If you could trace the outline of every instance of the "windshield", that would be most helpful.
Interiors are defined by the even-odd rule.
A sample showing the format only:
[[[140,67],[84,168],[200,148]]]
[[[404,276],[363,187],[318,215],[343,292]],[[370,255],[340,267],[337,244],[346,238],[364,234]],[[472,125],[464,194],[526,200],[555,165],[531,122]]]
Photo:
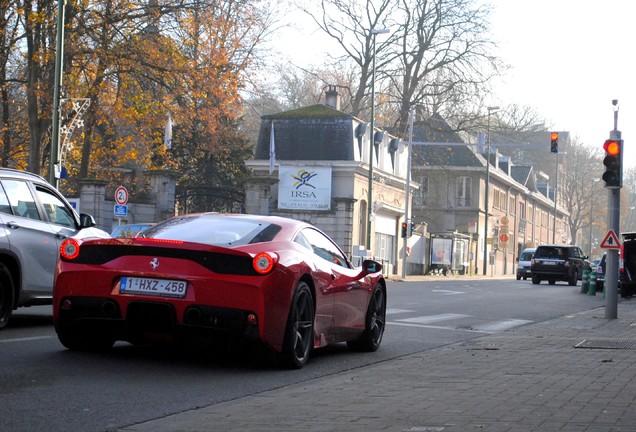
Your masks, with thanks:
[[[533,256],[533,252],[523,252],[521,255],[519,260],[522,261],[529,261],[531,260]]]

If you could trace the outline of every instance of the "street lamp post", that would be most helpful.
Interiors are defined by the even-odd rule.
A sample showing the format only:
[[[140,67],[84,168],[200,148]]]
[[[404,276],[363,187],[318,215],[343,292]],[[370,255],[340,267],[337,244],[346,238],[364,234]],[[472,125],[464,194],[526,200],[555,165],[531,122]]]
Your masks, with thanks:
[[[594,189],[596,182],[600,181],[600,178],[597,178],[593,180],[592,184],[590,200],[589,225],[590,223],[589,232],[589,248],[590,248],[589,252],[590,258],[592,255],[592,230],[593,226],[592,222],[593,214],[594,190]]]
[[[65,10],[66,0],[58,0],[58,8],[55,61],[54,80],[53,109],[52,117],[51,144],[49,160],[49,182],[57,187],[59,182],[56,173],[56,169],[62,170],[59,165],[60,153],[60,146],[59,142],[60,132],[60,94],[62,83],[62,72],[64,52],[64,32]]]
[[[376,34],[385,34],[390,31],[387,29],[372,29],[371,31],[373,48],[372,49],[372,66],[371,89],[371,110],[370,129],[369,152],[369,169],[368,188],[367,211],[367,232],[366,245],[367,251],[371,250],[371,225],[372,221],[373,197],[372,191],[373,185],[373,156],[375,133],[374,128],[375,106],[375,80],[376,58]]]
[[[487,266],[488,262],[487,249],[488,227],[489,223],[489,187],[490,179],[489,181],[490,169],[490,150],[491,152],[490,143],[490,120],[492,112],[496,112],[500,108],[497,106],[486,107],[488,112],[487,121],[487,155],[486,160],[487,164],[486,169],[485,203],[485,213],[484,236],[483,266],[483,276],[487,275]]]
[[[553,217],[554,221],[553,226],[553,230],[552,243],[555,244],[556,242],[556,236],[557,214],[557,198],[558,190],[559,168],[559,156],[567,154],[567,152],[556,152],[556,172],[555,177],[554,200],[554,210],[553,208],[554,213]]]
[[[407,256],[407,251],[409,235],[411,227],[411,222],[409,221],[410,213],[409,204],[410,206],[410,190],[411,168],[411,154],[413,135],[414,107],[411,107],[409,111],[409,138],[407,152],[407,161],[405,205],[405,221],[407,224],[407,234],[404,238],[403,244],[402,265],[402,278],[406,278]]]

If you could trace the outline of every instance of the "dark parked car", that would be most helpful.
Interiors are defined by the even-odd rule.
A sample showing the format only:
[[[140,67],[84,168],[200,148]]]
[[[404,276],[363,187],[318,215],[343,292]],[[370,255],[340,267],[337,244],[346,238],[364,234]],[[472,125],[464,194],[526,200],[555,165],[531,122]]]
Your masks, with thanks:
[[[94,227],[95,223],[93,218],[87,214],[78,215],[62,195],[42,177],[31,173],[4,168],[0,172],[0,328],[5,327],[13,310],[21,306],[27,306],[51,304],[53,280],[60,247],[64,239],[72,237],[109,237],[107,233]]]
[[[596,276],[596,287],[597,291],[602,291],[604,287],[605,278],[606,270],[606,254],[603,254],[602,258],[593,270]]]
[[[546,280],[552,285],[559,281],[567,281],[571,286],[575,286],[577,282],[582,276],[583,270],[591,268],[590,264],[580,248],[574,245],[544,245],[537,247],[532,261],[531,268],[532,280],[533,284],[539,284],[542,280]]]
[[[623,241],[620,254],[619,267],[620,277],[619,275],[621,297],[631,297],[636,291],[636,232],[622,233]]]

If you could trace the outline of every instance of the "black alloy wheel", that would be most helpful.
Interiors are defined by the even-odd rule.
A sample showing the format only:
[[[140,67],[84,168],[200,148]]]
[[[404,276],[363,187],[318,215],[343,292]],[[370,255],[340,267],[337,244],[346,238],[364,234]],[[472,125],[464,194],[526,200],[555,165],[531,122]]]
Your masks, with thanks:
[[[355,350],[367,352],[372,352],[377,350],[381,343],[386,324],[386,296],[382,285],[379,282],[375,287],[369,303],[366,315],[365,329],[361,337],[357,340],[348,342],[348,347]]]
[[[286,328],[282,352],[280,354],[281,361],[286,367],[294,369],[300,369],[306,364],[313,346],[314,338],[313,334],[314,316],[314,306],[312,293],[308,285],[304,282],[300,282],[297,288],[291,303]]]

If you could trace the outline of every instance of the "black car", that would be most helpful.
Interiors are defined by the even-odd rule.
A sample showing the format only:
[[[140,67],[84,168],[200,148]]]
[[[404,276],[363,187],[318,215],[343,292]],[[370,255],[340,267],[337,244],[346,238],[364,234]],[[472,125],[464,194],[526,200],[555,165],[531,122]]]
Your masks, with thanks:
[[[619,267],[619,281],[621,297],[632,297],[636,292],[636,232],[625,232],[627,233],[622,233],[623,241],[620,254]]]
[[[571,286],[575,286],[582,276],[583,270],[592,268],[579,246],[572,245],[540,245],[536,250],[532,260],[531,267],[532,280],[533,284],[539,284],[542,280],[546,280],[552,285],[559,281],[567,281]]]
[[[597,266],[593,270],[596,276],[596,287],[597,291],[602,291],[604,287],[605,278],[606,270],[606,254],[603,254],[601,259]]]

